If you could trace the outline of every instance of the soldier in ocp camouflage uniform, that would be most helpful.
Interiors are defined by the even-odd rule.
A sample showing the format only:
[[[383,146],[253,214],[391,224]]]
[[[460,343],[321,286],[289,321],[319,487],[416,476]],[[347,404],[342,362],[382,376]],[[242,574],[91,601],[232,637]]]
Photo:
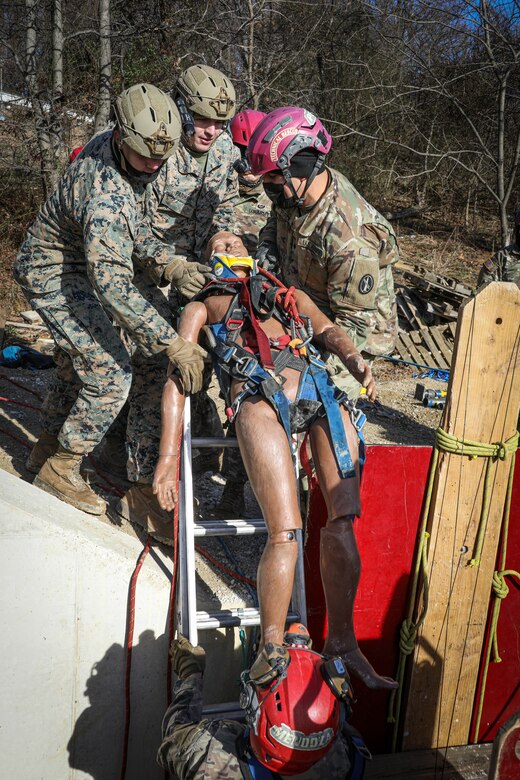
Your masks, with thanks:
[[[14,267],[14,275],[34,309],[40,313],[59,349],[56,375],[43,406],[43,432],[28,461],[28,469],[39,473],[34,483],[86,512],[101,514],[105,504],[83,480],[79,472],[82,456],[94,450],[117,415],[130,389],[131,371],[129,355],[112,323],[112,319],[125,330],[144,353],[150,355],[165,352],[178,367],[186,387],[195,390],[202,383],[203,353],[179,338],[173,328],[139,292],[133,282],[132,252],[135,238],[152,215],[151,183],[161,181],[164,160],[173,152],[180,136],[180,120],[173,100],[151,85],[141,84],[124,91],[116,103],[116,128],[95,136],[69,168],[27,232]]]
[[[156,188],[156,206],[153,223],[153,241],[148,234],[137,238],[133,257],[147,275],[150,294],[155,286],[177,285],[177,275],[187,267],[194,270],[194,285],[191,291],[184,285],[185,297],[179,297],[174,288],[170,293],[170,305],[174,316],[182,304],[202,287],[199,262],[207,250],[244,254],[242,243],[229,231],[234,205],[238,196],[238,178],[233,164],[238,155],[225,126],[235,111],[235,92],[233,86],[224,74],[206,65],[194,65],[182,73],[177,83],[175,100],[182,118],[182,134],[181,145],[165,166],[165,187]],[[116,510],[119,515],[147,527],[156,526],[149,517],[164,518],[151,489],[160,441],[160,402],[166,367],[166,360],[148,359],[138,353],[134,360],[134,371],[127,430],[128,476],[135,484],[118,504]],[[192,431],[194,436],[222,435],[222,427],[215,405],[205,391],[194,397]],[[207,368],[204,384],[207,390],[211,374],[211,367]]]
[[[264,187],[274,203],[273,213],[261,234],[257,257],[261,263],[274,266],[286,284],[301,287],[328,317],[345,329],[365,358],[392,353],[397,333],[397,315],[392,266],[398,259],[397,239],[391,225],[364,199],[341,173],[323,165],[331,146],[331,138],[318,118],[309,112],[295,107],[284,107],[272,112],[257,128],[249,145],[248,154],[253,172],[264,177]],[[357,395],[360,385],[332,358],[334,381],[352,397]]]
[[[490,281],[497,281],[512,282],[520,286],[520,209],[515,211],[515,239],[513,243],[501,249],[491,258],[484,262],[480,270],[477,282],[477,288]]]
[[[205,667],[205,653],[202,647],[193,647],[183,636],[172,643],[172,657],[173,671],[180,676],[175,685],[173,701],[166,711],[163,721],[163,739],[157,755],[158,764],[179,780],[250,780],[253,776],[247,758],[249,751],[246,726],[234,720],[212,720],[202,719],[203,701],[203,675]],[[348,780],[353,777],[354,751],[351,734],[353,730],[345,723],[326,755],[316,764],[303,773],[290,776],[304,780]],[[284,776],[270,771],[255,761],[256,772],[263,770],[262,778],[280,778]],[[362,766],[356,766],[357,778],[362,776]]]

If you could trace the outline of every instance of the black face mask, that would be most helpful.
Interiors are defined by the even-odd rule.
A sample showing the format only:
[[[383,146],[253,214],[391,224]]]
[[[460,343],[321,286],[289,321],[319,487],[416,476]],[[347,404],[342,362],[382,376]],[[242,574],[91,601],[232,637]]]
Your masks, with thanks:
[[[264,182],[263,186],[267,196],[275,205],[281,208],[286,209],[294,208],[297,204],[296,200],[292,195],[290,198],[286,198],[284,192],[284,184],[266,183]]]

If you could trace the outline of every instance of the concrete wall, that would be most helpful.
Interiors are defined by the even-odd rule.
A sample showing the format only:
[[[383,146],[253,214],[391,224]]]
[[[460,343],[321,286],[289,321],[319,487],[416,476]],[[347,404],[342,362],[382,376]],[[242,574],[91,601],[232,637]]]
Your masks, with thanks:
[[[0,777],[21,780],[60,780],[67,778],[89,778],[111,780],[120,777],[124,724],[125,635],[129,581],[143,546],[138,539],[72,508],[6,472],[0,470],[0,657],[2,661],[0,684]],[[127,780],[160,779],[164,775],[154,761],[160,738],[160,725],[166,705],[167,619],[171,561],[154,548],[153,555],[148,555],[138,578],[131,683],[132,701]],[[216,646],[228,661],[234,662],[234,636],[219,636],[214,631],[201,638]],[[216,687],[229,688],[230,671],[221,665]],[[213,699],[220,697],[208,678]]]

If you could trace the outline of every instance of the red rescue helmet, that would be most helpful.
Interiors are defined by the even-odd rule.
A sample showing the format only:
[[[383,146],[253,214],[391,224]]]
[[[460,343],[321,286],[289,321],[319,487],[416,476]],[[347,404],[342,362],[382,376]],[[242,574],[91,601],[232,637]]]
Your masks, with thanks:
[[[258,124],[267,116],[265,112],[249,109],[245,109],[235,115],[230,124],[232,138],[235,145],[247,147],[251,137]]]
[[[301,645],[287,647],[290,657],[285,675],[275,680],[272,685],[262,688],[256,687],[255,692],[258,703],[254,722],[250,730],[250,745],[257,759],[265,766],[274,772],[286,775],[303,773],[321,759],[329,751],[339,731],[340,723],[341,702],[326,682],[321,669],[325,662],[324,657]]]
[[[260,175],[277,170],[282,172],[289,171],[293,157],[305,150],[312,151],[317,159],[323,160],[330,150],[332,145],[332,139],[319,118],[305,109],[292,106],[285,106],[270,112],[255,129],[248,146],[248,156],[252,171],[256,175]]]
[[[77,146],[70,152],[69,159],[69,163],[72,163],[80,153],[84,147],[82,146]]]

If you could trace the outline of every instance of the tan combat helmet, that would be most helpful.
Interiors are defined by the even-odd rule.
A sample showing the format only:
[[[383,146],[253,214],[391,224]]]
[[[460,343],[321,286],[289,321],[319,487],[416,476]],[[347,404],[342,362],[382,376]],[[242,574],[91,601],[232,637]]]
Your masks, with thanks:
[[[114,106],[116,126],[120,134],[120,142],[125,143],[132,149],[144,157],[166,159],[174,152],[178,145],[181,133],[181,123],[179,113],[175,104],[170,96],[151,84],[142,83],[133,86],[123,92],[117,99]]]
[[[184,71],[179,77],[176,87],[177,91],[184,99],[187,110],[192,114],[215,120],[226,121],[232,118],[235,112],[236,100],[235,90],[229,79],[221,72],[206,65],[193,65]]]

